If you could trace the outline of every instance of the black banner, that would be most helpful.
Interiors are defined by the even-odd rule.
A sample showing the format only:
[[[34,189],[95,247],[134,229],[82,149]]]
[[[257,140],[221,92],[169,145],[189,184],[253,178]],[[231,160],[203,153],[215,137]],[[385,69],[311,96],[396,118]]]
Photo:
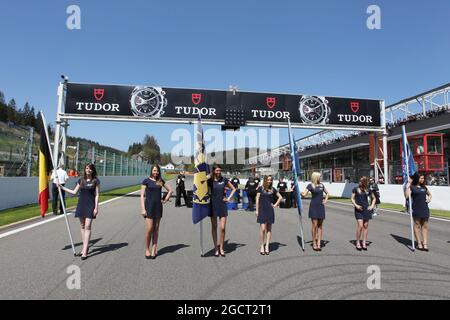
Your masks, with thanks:
[[[380,108],[380,100],[375,100],[352,98],[343,98],[316,96],[267,93],[238,92],[197,89],[183,89],[143,86],[128,86],[92,84],[80,84],[68,83],[67,88],[65,110],[66,114],[105,116],[111,115],[155,119],[188,121],[197,119],[200,112],[203,119],[221,121],[225,120],[225,109],[230,108],[237,108],[243,110],[246,122],[257,123],[285,123],[289,116],[293,125],[332,126],[381,127]]]

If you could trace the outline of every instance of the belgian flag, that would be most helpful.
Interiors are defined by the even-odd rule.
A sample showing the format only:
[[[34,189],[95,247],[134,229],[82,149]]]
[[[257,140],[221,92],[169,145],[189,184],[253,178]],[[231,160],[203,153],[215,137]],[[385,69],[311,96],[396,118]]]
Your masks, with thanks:
[[[41,216],[44,218],[48,208],[49,192],[49,186],[48,188],[49,180],[49,175],[53,168],[50,151],[49,149],[49,145],[45,129],[45,123],[43,123],[40,133],[39,161],[39,190],[38,201],[40,205],[41,211]]]

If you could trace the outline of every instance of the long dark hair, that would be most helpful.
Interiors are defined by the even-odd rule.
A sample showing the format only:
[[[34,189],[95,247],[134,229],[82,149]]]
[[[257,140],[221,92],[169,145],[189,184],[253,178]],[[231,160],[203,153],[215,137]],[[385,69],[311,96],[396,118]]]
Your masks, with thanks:
[[[88,178],[86,173],[86,169],[87,167],[91,170],[92,170],[91,176],[91,180],[96,186],[97,182],[97,173],[95,165],[92,163],[90,163],[86,165],[83,173],[83,178],[82,183],[85,184]]]
[[[220,165],[216,164],[215,164],[212,169],[211,180],[213,183],[215,176],[215,170],[218,169],[222,169],[222,167]],[[222,174],[219,179],[220,182],[223,179]]]
[[[268,176],[264,176],[263,183],[263,189],[267,191],[272,189],[273,187],[273,179],[272,175],[266,175]],[[269,186],[268,179],[271,178],[272,178],[272,182]]]
[[[362,192],[364,189],[364,192],[368,191],[368,178],[365,176],[364,176],[360,178],[359,184],[359,188]]]
[[[422,188],[428,189],[427,188],[425,185],[425,179],[424,181],[422,184],[419,183],[420,177],[424,177],[425,178],[425,175],[423,174],[418,174],[416,171],[412,177],[412,185],[417,186],[419,185]]]
[[[159,166],[160,165],[154,164],[151,167],[150,173],[150,177],[153,177],[153,170],[155,167],[158,171],[158,174],[155,180],[158,185],[163,186],[165,185],[165,181],[162,179],[161,174],[161,170]]]

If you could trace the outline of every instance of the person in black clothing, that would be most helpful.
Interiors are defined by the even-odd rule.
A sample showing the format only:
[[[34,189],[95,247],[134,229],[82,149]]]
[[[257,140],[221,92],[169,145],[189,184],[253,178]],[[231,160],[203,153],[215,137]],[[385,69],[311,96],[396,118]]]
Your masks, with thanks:
[[[312,196],[309,208],[309,217],[312,223],[312,245],[314,251],[321,251],[321,243],[323,232],[323,222],[325,219],[325,205],[328,199],[328,192],[325,187],[321,182],[321,174],[317,172],[313,172],[311,178],[311,183],[307,185],[306,190],[300,194],[305,198],[310,192]]]
[[[428,204],[431,202],[432,196],[429,190],[425,185],[425,178],[423,174],[418,174],[416,173],[411,180],[411,177],[406,185],[406,188],[404,194],[407,199],[412,199],[412,214],[414,221],[414,231],[418,246],[418,250],[425,251],[429,251],[428,246],[428,222],[430,215]]]
[[[285,179],[281,180],[280,180],[277,185],[277,188],[279,192],[286,192],[288,187],[286,182],[284,181]]]
[[[91,237],[92,227],[92,222],[97,216],[99,211],[98,210],[99,195],[100,181],[97,177],[96,169],[94,164],[88,164],[85,168],[84,176],[78,180],[77,184],[74,190],[72,190],[63,186],[57,181],[57,187],[69,193],[75,195],[80,192],[75,214],[75,218],[79,218],[81,227],[81,234],[83,245],[81,252],[77,253],[76,256],[81,256],[82,261],[83,260],[87,259],[89,242]]]
[[[258,175],[256,175],[254,179],[254,181],[257,185],[258,188],[261,181]]]
[[[290,192],[292,192],[292,195],[295,190],[295,184],[293,179],[291,179],[290,184],[291,182]],[[296,199],[294,195],[293,194],[291,198],[292,204],[292,205],[294,208],[298,208],[297,207]]]
[[[257,221],[260,225],[260,255],[269,255],[269,246],[271,238],[272,232],[272,225],[274,224],[275,218],[274,208],[278,207],[282,199],[282,197],[278,191],[272,186],[273,179],[270,175],[264,177],[262,186],[257,189],[256,204],[256,211]]]
[[[246,211],[255,211],[255,207],[254,206],[255,204],[257,191],[258,185],[253,177],[249,177],[244,189],[247,193],[248,199],[248,209],[247,207]]]
[[[373,177],[370,178],[369,186],[369,190],[374,194],[376,201],[376,203],[373,212],[373,216],[377,216],[378,214],[378,206],[380,203],[380,194],[378,185]]]
[[[142,182],[140,195],[141,209],[141,215],[144,217],[146,225],[145,240],[145,259],[155,259],[159,232],[160,221],[162,217],[163,205],[168,202],[172,193],[172,189],[161,177],[161,171],[159,165],[153,165],[151,168],[151,175]],[[162,188],[167,189],[167,195],[163,200],[161,195]],[[152,242],[152,246],[150,251],[150,242]]]
[[[288,197],[288,195],[286,192],[288,191],[288,187],[286,182],[285,179],[280,179],[278,183],[276,188],[277,188],[283,199],[282,200],[282,206],[280,207],[289,208],[292,202],[291,197]]]
[[[364,176],[360,179],[358,187],[355,187],[352,191],[351,201],[355,208],[355,217],[357,221],[356,240],[356,249],[359,251],[363,250],[367,251],[366,241],[367,243],[369,219],[372,219],[372,211],[375,205],[376,199],[373,193],[369,190],[368,183],[368,178]],[[360,243],[361,233],[363,234],[362,248]]]
[[[212,175],[208,180],[208,185],[211,191],[211,211],[210,215],[212,228],[212,236],[215,249],[215,253],[214,256],[218,257],[219,255],[225,258],[224,244],[226,225],[228,213],[227,204],[232,198],[235,192],[235,188],[228,179],[222,176],[222,168],[216,164],[212,170]],[[220,224],[219,229],[220,233],[218,242],[217,236],[218,218]],[[226,188],[230,189],[231,193],[226,198]]]
[[[235,187],[236,191],[236,193],[235,193],[237,197],[237,203],[240,203],[240,193],[239,186],[240,182],[239,178],[235,175],[231,181],[232,185]]]
[[[175,207],[180,207],[181,205],[181,195],[183,196],[185,205],[187,206],[188,204],[187,196],[185,188],[185,177],[183,173],[180,173],[177,178],[176,183],[176,196]]]

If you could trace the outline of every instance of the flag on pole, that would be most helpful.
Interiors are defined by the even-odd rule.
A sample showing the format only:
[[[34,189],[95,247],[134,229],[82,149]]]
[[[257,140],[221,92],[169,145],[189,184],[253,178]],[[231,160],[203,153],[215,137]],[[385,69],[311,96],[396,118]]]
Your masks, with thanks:
[[[296,200],[299,217],[301,244],[303,251],[305,250],[305,245],[303,229],[302,220],[302,202],[301,198],[300,187],[298,183],[298,176],[300,173],[300,167],[294,138],[292,132],[291,127],[290,120],[288,117],[288,128],[289,142],[291,154],[292,164],[292,168],[294,187],[294,191],[293,189],[295,200]]]
[[[417,171],[416,165],[415,165],[413,156],[412,155],[410,147],[408,143],[404,124],[402,127],[402,142],[403,148],[402,159],[403,165],[402,163],[403,169],[403,187],[404,191],[408,182],[408,177],[414,175]],[[413,251],[415,251],[415,238],[413,230],[413,226],[414,224],[412,214],[412,199],[410,195],[408,203],[409,207],[410,224],[411,238],[411,246]]]
[[[297,203],[298,212],[301,217],[302,211],[302,203],[300,190],[298,182],[298,177],[300,173],[300,167],[294,138],[291,129],[290,120],[288,119],[289,138],[289,142],[292,162],[292,168],[294,187],[294,196]]]
[[[208,190],[207,176],[209,173],[209,167],[206,161],[205,147],[201,119],[199,115],[197,126],[196,136],[195,155],[194,181],[193,190],[193,199],[192,220],[195,225],[210,214],[210,196]]]
[[[46,123],[43,123],[40,133],[39,159],[39,190],[38,201],[40,205],[41,212],[41,216],[44,218],[48,208],[49,192],[49,188],[48,186],[50,178],[49,175],[53,168],[49,147],[48,138],[46,134],[45,127]]]
[[[402,156],[403,186],[405,186],[408,181],[408,177],[412,176],[417,172],[417,168],[412,155],[411,149],[407,139],[405,128],[404,124],[402,127],[402,150],[403,148]]]

